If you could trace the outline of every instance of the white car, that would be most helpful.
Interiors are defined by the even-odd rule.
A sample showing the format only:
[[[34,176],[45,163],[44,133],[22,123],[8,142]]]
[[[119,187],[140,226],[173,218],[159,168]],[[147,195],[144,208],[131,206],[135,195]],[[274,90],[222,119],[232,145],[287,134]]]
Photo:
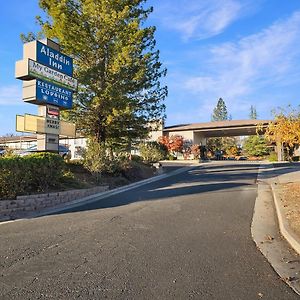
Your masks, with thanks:
[[[71,158],[71,152],[67,147],[63,145],[59,145],[59,154],[62,158],[67,159]],[[20,156],[25,156],[34,153],[38,152],[37,149],[37,145],[34,145],[25,150],[21,150],[16,153]]]

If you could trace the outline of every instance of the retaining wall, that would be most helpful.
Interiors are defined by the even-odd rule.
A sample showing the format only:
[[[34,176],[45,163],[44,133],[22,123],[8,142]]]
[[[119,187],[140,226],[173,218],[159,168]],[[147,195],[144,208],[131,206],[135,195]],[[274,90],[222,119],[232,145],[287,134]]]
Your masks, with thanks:
[[[31,195],[17,196],[16,200],[0,200],[0,220],[7,220],[25,217],[31,213],[41,211],[46,208],[53,207],[61,204],[66,203],[101,192],[107,191],[110,188],[107,186],[99,186],[94,188],[84,189],[79,189],[59,192]]]

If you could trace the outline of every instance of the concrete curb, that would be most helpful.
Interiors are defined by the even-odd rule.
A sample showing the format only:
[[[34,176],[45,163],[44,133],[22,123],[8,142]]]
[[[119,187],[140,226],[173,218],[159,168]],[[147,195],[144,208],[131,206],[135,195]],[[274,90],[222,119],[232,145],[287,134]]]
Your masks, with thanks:
[[[291,287],[296,294],[300,295],[300,281],[299,277],[300,263],[298,256],[290,247],[289,243],[282,236],[279,231],[275,205],[272,190],[268,176],[265,177],[264,170],[271,169],[272,164],[268,165],[261,165],[259,169],[257,181],[258,185],[257,198],[256,198],[251,226],[251,232],[252,238],[257,248],[264,256],[274,270],[285,283]]]
[[[295,251],[300,255],[300,240],[292,230],[289,225],[288,222],[284,216],[284,210],[281,203],[277,190],[276,184],[272,183],[271,185],[276,212],[279,225],[279,228],[282,235],[288,242]]]
[[[182,167],[178,169],[171,172],[160,175],[154,176],[150,178],[143,180],[124,186],[107,191],[88,196],[83,198],[51,208],[38,212],[34,212],[30,214],[23,218],[1,222],[0,221],[0,225],[32,218],[44,216],[51,214],[57,213],[62,211],[78,207],[82,205],[96,202],[107,197],[121,193],[138,187],[154,182],[191,170],[195,168],[200,165],[195,164],[187,167]]]

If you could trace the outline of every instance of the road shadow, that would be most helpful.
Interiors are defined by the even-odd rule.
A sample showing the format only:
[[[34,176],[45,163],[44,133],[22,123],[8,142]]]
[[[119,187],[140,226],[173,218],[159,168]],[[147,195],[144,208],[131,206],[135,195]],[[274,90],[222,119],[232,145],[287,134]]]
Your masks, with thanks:
[[[141,191],[127,192],[109,197],[98,201],[75,208],[64,210],[54,214],[62,214],[67,213],[101,209],[116,207],[138,202],[163,200],[166,199],[170,200],[175,197],[196,195],[198,194],[212,192],[223,191],[231,189],[235,189],[239,187],[251,186],[251,184],[243,183],[204,184],[199,184],[194,186],[180,187],[170,187],[166,189],[155,188],[143,190]]]
[[[64,210],[54,214],[60,214],[76,212],[109,208],[126,205],[137,202],[146,201],[154,201],[167,199],[170,200],[173,198],[183,196],[199,195],[203,193],[218,192],[247,187],[251,187],[256,188],[256,182],[258,165],[249,164],[241,166],[231,165],[222,166],[218,165],[206,167],[201,166],[203,165],[196,166],[192,170],[149,184],[115,195],[105,198],[95,202],[82,205],[82,206]],[[226,168],[229,168],[235,171],[234,174],[226,173]],[[219,169],[218,172],[211,172],[209,171],[222,168],[224,173],[223,175]]]
[[[81,204],[80,206],[68,209],[63,209],[60,211],[46,215],[59,215],[69,213],[103,209],[127,205],[137,202],[145,201],[172,200],[171,198],[195,195],[199,195],[203,193],[224,192],[240,188],[251,187],[256,190],[257,184],[257,177],[259,167],[260,169],[260,175],[267,179],[292,172],[296,172],[300,170],[300,164],[282,163],[278,163],[273,166],[269,164],[247,163],[231,163],[227,162],[223,164],[201,164],[188,171],[151,183],[123,192],[100,199],[96,199],[91,203]],[[180,165],[167,166],[170,172],[181,167]]]

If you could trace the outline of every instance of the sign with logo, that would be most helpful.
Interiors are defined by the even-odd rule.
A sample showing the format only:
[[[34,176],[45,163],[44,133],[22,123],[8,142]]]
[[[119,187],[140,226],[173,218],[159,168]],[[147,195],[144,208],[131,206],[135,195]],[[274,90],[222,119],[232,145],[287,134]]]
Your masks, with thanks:
[[[50,104],[58,106],[62,108],[68,109],[72,109],[72,103],[73,91],[70,90],[40,79],[28,81],[23,81],[23,100],[35,104]]]
[[[30,103],[38,104],[38,116],[27,114],[23,116],[18,115],[16,119],[16,125],[17,131],[24,132],[34,132],[39,135],[37,149],[43,151],[47,150],[54,151],[58,151],[58,135],[75,137],[75,124],[60,120],[60,108],[64,108],[68,109],[72,108],[72,103],[73,91],[77,91],[77,80],[73,77],[73,60],[68,56],[60,52],[60,46],[52,40],[46,39],[42,41],[33,41],[25,44],[23,48],[23,60],[17,61],[16,64],[15,77],[23,81],[23,100]]]
[[[16,66],[16,78],[23,80],[30,80],[35,78],[47,81],[53,84],[59,85],[59,86],[67,88],[73,91],[77,91],[77,80],[70,76],[53,69],[34,61],[30,59],[21,61],[17,61]]]
[[[58,135],[60,130],[60,123],[59,119],[46,118],[45,123],[45,131],[43,132],[47,133],[54,134]]]
[[[28,64],[28,75],[37,78],[46,80],[50,82],[70,89],[74,91],[78,90],[77,89],[77,80],[63,73],[59,72],[39,63],[29,59]]]
[[[40,80],[36,80],[36,98],[47,103],[70,109],[72,108],[72,100],[73,92],[70,90],[66,88],[60,87],[54,84]]]
[[[59,134],[60,128],[60,112],[58,107],[47,105],[46,108],[46,125],[45,123],[46,129],[47,134],[48,132],[53,130],[53,133],[58,134]]]
[[[46,113],[48,118],[57,119],[59,119],[60,115],[60,113],[59,108],[55,106],[47,105],[46,109]]]
[[[68,75],[71,76],[73,75],[73,59],[57,51],[38,41],[36,41],[36,61],[44,65],[59,71]]]

